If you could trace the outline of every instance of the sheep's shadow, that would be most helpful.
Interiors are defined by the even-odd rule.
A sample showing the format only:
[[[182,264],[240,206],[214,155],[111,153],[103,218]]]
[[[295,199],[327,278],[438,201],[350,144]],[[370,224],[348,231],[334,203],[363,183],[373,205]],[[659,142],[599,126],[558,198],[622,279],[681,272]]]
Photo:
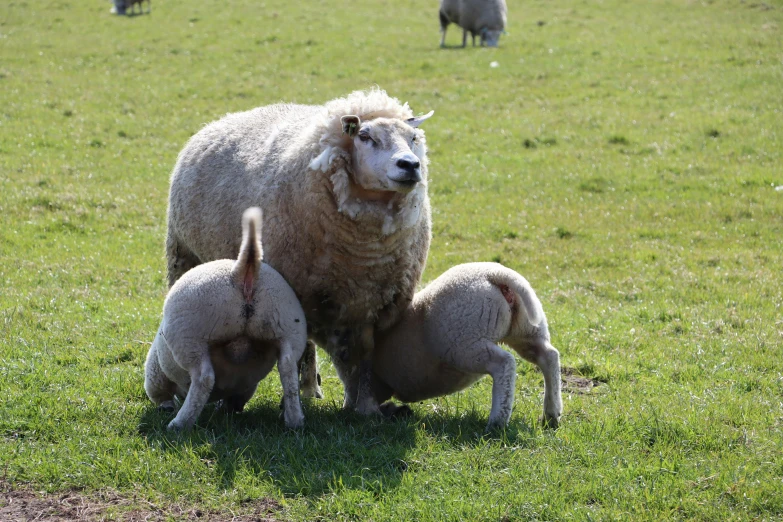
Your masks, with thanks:
[[[193,430],[185,433],[170,433],[165,428],[174,415],[151,406],[144,410],[139,421],[139,432],[148,442],[164,451],[198,453],[198,457],[209,466],[216,466],[223,488],[231,489],[238,476],[250,474],[271,479],[287,495],[318,495],[334,489],[365,489],[375,487],[392,488],[399,484],[406,468],[405,457],[415,443],[415,425],[381,418],[369,418],[342,411],[335,402],[304,400],[305,427],[299,430],[289,430],[284,427],[278,405],[271,399],[262,402],[254,401],[250,407],[240,414],[230,414],[218,410],[212,405],[206,406]]]

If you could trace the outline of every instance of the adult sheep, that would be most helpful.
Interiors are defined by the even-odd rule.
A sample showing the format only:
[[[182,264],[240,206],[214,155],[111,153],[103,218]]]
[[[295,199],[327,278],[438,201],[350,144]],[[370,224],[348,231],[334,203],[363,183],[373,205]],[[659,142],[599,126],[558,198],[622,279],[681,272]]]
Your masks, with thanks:
[[[497,47],[499,39],[505,28],[507,13],[506,0],[441,0],[439,15],[442,35],[441,47],[445,47],[446,29],[450,23],[454,23],[463,29],[463,36],[462,47],[466,46],[468,32],[471,33],[473,45],[475,47],[475,36],[480,34],[480,42],[481,46]]]
[[[430,207],[427,192],[427,162],[425,136],[418,126],[433,113],[414,118],[410,108],[378,89],[354,92],[320,106],[277,104],[229,115],[208,125],[191,138],[179,156],[171,178],[166,249],[170,286],[191,267],[211,260],[236,257],[240,246],[240,225],[243,209],[258,205],[263,209],[265,224],[263,243],[264,261],[282,274],[298,296],[306,315],[309,337],[324,348],[331,333],[346,328],[363,331],[363,343],[352,343],[350,358],[344,353],[329,353],[345,389],[343,406],[367,415],[379,411],[370,389],[373,329],[383,330],[393,324],[411,300],[425,265],[431,236]],[[302,382],[303,395],[320,395],[316,381]],[[347,361],[355,361],[357,349],[361,355],[358,367]],[[309,344],[310,363],[314,362],[314,346]]]

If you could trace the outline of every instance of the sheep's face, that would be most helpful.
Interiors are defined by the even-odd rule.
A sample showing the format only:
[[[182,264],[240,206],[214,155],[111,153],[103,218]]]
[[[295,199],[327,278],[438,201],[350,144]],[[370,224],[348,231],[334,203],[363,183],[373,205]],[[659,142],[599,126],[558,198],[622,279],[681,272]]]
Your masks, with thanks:
[[[503,33],[503,29],[488,29],[484,28],[481,33],[481,44],[491,47],[498,47],[499,39],[502,33]]]
[[[417,128],[419,123],[429,116],[402,121],[397,119],[379,118],[362,122],[358,116],[346,116],[342,119],[344,131],[352,138],[352,165],[355,183],[364,191],[364,197],[369,198],[377,197],[379,193],[407,193],[426,181],[426,145],[423,131]]]

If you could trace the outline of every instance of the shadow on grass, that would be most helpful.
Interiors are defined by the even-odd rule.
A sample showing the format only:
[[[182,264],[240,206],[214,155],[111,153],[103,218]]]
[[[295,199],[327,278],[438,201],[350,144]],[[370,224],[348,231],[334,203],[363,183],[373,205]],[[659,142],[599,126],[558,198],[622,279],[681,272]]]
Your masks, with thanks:
[[[470,408],[456,415],[452,413],[439,413],[419,415],[414,413],[407,421],[413,426],[422,427],[433,437],[456,448],[467,446],[474,446],[492,440],[497,441],[504,445],[509,445],[517,447],[527,447],[533,445],[533,441],[541,435],[541,429],[536,426],[532,426],[514,417],[506,427],[492,429],[487,432],[486,426],[488,418],[488,411]]]
[[[149,443],[169,452],[176,452],[187,461],[197,459],[208,466],[216,466],[224,488],[232,488],[238,474],[251,474],[262,479],[271,479],[284,494],[305,495],[320,495],[325,492],[347,488],[366,489],[374,487],[392,488],[398,485],[406,468],[405,457],[415,443],[415,424],[368,417],[342,411],[336,404],[309,400],[303,401],[306,419],[304,429],[290,431],[284,427],[277,404],[271,400],[257,403],[240,414],[230,414],[215,410],[214,405],[207,405],[195,427],[189,432],[180,434],[168,432],[165,428],[174,414],[159,411],[151,405],[143,412],[139,422],[139,431]]]

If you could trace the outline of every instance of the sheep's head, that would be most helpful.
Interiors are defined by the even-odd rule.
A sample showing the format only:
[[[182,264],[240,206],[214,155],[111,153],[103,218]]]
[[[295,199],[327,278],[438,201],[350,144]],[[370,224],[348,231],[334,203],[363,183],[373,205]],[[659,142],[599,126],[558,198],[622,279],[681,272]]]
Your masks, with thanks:
[[[491,47],[498,47],[499,39],[504,32],[504,28],[485,28],[487,27],[481,29],[481,45],[484,46],[485,45]]]
[[[363,121],[357,115],[346,115],[341,118],[343,130],[352,140],[351,159],[354,181],[365,193],[368,198],[385,193],[408,193],[426,179],[426,146],[423,132],[417,127],[434,113],[430,112],[426,115],[406,120],[379,117],[374,119]]]

